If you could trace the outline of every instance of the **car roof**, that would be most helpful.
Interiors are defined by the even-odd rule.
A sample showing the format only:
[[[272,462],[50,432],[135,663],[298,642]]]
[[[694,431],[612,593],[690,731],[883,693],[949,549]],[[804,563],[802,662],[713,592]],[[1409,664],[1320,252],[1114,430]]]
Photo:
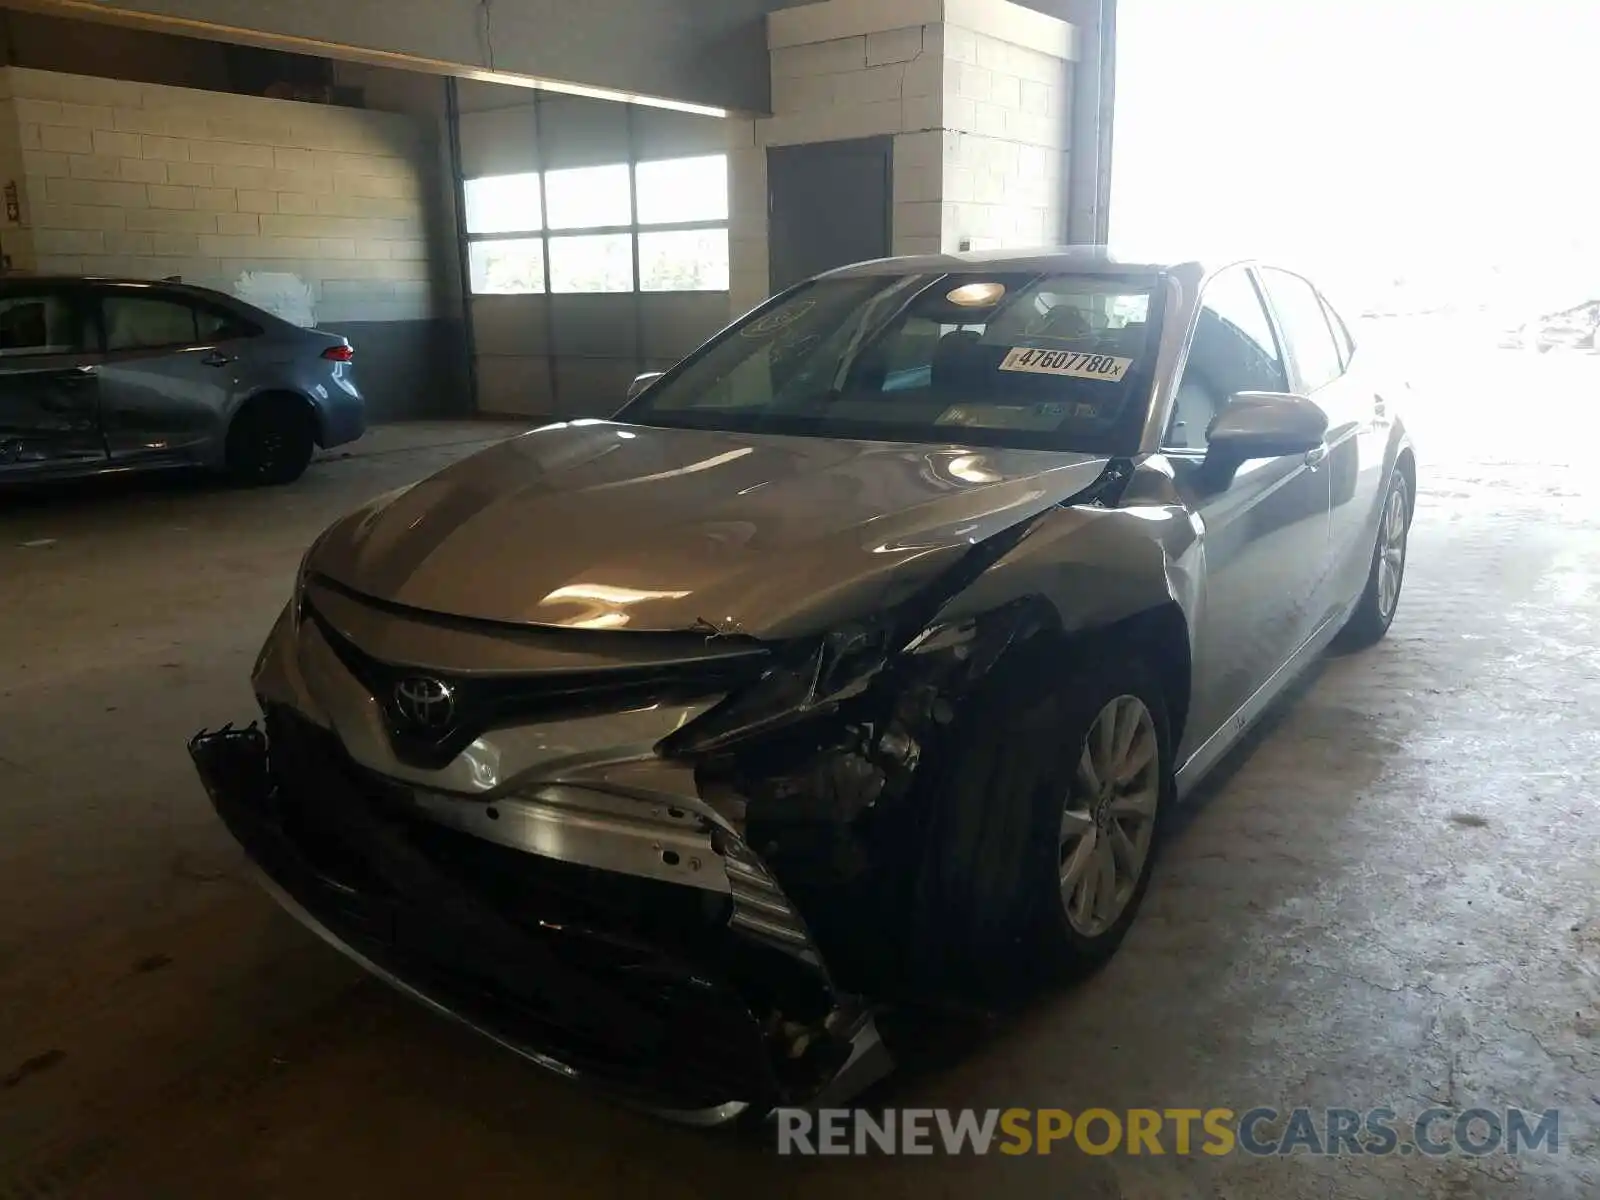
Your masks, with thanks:
[[[258,319],[281,320],[273,314],[220,290],[178,279],[159,279],[15,271],[0,274],[0,289],[13,289],[18,286],[61,286],[88,285],[93,287],[138,289],[159,288],[184,294],[192,299],[222,306]]]
[[[855,264],[828,273],[828,277],[854,277],[897,274],[912,272],[947,272],[980,270],[1123,274],[1155,274],[1185,268],[1205,274],[1208,264],[1212,270],[1227,263],[1204,264],[1193,258],[1151,257],[1103,245],[1072,246],[964,252],[945,254],[893,257]]]
[[[161,279],[52,273],[37,273],[25,271],[12,271],[0,276],[0,285],[19,283],[29,285],[56,285],[89,284],[101,286],[143,288],[154,287],[178,288],[211,295],[224,295],[210,288],[178,279]]]

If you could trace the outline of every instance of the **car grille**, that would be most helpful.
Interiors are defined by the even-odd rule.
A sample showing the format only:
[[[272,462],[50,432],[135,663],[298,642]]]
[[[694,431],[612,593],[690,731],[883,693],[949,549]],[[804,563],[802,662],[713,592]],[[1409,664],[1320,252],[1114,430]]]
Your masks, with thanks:
[[[384,715],[387,734],[395,756],[408,765],[431,770],[441,769],[482,733],[513,723],[546,722],[619,712],[661,704],[684,703],[715,698],[754,680],[763,668],[766,655],[758,653],[660,665],[502,677],[466,675],[391,663],[368,654],[343,634],[308,601],[302,601],[302,616],[312,620],[344,667],[370,691]],[[452,716],[437,725],[423,725],[402,709],[398,690],[403,683],[421,678],[447,688],[452,699]]]

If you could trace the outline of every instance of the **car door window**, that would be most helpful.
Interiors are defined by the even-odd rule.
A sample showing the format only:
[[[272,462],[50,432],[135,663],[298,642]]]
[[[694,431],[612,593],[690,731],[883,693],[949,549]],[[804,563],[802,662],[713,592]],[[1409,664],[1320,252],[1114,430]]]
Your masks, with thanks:
[[[200,342],[195,311],[190,305],[169,299],[148,297],[107,296],[103,303],[107,350],[111,352],[141,349],[174,348],[194,345]]]
[[[199,306],[195,308],[198,340],[202,345],[259,336],[261,332],[260,328],[240,317],[223,309],[204,306]]]
[[[1263,277],[1270,299],[1282,325],[1302,391],[1312,393],[1336,379],[1343,373],[1343,364],[1323,302],[1311,284],[1302,277],[1280,270],[1268,268],[1263,271]]]
[[[1326,316],[1333,333],[1342,366],[1347,370],[1353,357],[1355,347],[1347,325],[1326,298],[1319,296]]]
[[[62,292],[42,292],[0,297],[0,358],[82,353],[85,345],[82,311],[69,294]]]
[[[1273,328],[1256,287],[1247,270],[1241,267],[1222,272],[1208,283],[1202,295],[1202,304],[1164,441],[1166,449],[1205,450],[1210,427],[1235,392],[1288,390],[1283,358]]]

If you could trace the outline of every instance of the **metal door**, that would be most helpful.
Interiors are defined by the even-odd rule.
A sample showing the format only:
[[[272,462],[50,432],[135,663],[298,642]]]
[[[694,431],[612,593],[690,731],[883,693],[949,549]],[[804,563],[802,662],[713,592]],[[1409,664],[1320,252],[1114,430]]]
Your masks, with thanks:
[[[769,227],[771,287],[774,293],[819,273],[851,263],[885,257],[891,253],[892,167],[893,138],[884,137],[768,149]]]

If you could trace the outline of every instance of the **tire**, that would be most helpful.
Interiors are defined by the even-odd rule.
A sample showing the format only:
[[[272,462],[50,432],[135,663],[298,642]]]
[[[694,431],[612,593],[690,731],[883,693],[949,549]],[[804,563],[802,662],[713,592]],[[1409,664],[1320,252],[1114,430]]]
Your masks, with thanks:
[[[997,670],[958,716],[936,778],[941,780],[918,889],[919,947],[925,967],[947,984],[1008,991],[1086,972],[1107,960],[1118,949],[1144,898],[1156,855],[1161,823],[1173,797],[1173,750],[1165,695],[1155,672],[1137,657],[1102,650],[1070,663],[1055,655]],[[1103,716],[1116,707],[1137,722],[1133,748],[1154,743],[1137,776],[1140,802],[1149,806],[1134,842],[1142,854],[1136,870],[1118,873],[1114,902],[1088,922],[1068,907],[1080,892],[1062,887],[1063,866],[1098,863],[1091,838],[1110,846],[1108,802],[1090,791],[1078,765],[1087,753],[1090,734],[1104,733]],[[1126,834],[1134,823],[1118,818]]]
[[[1386,635],[1397,610],[1407,561],[1411,504],[1408,485],[1404,476],[1396,469],[1391,475],[1380,512],[1368,578],[1355,608],[1337,640],[1340,647],[1349,651],[1373,646]],[[1394,569],[1392,592],[1385,592],[1385,550],[1389,552],[1388,565]],[[1391,527],[1391,522],[1397,522],[1397,529]]]
[[[299,479],[307,469],[314,451],[315,435],[312,415],[306,403],[297,396],[260,396],[249,401],[235,416],[228,432],[226,444],[226,470],[230,478],[243,486],[271,486],[287,484]]]

